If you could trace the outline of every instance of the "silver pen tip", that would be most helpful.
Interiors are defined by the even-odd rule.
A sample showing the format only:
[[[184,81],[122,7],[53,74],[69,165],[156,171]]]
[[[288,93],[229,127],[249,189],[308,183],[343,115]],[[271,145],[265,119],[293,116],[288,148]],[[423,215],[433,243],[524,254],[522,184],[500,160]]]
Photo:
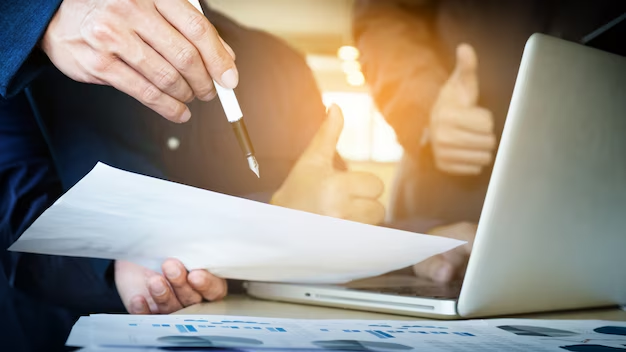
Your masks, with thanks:
[[[260,178],[259,164],[258,163],[255,157],[256,156],[248,156],[247,159],[249,166],[250,170],[256,174],[257,178]]]

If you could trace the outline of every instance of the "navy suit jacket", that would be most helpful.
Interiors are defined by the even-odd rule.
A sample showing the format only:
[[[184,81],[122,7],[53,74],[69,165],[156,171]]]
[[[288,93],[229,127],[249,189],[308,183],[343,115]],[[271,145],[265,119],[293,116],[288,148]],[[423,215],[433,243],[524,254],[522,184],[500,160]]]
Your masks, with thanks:
[[[6,98],[14,95],[21,91],[38,73],[47,63],[46,55],[36,46],[61,2],[61,0],[1,0],[0,5],[0,97]]]

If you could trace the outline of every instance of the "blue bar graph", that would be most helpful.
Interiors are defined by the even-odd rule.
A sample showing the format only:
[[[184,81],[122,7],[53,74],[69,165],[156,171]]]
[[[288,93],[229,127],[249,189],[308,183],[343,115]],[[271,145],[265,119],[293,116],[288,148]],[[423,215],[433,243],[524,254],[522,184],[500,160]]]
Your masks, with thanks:
[[[371,330],[367,330],[365,331],[379,338],[384,339],[393,338],[395,337],[391,335],[382,331],[377,330],[373,331]]]
[[[285,332],[287,331],[283,328],[277,328],[275,329],[279,332]]]
[[[185,326],[189,332],[197,332],[197,329],[192,325],[185,325]]]
[[[387,338],[394,338],[394,336],[386,333],[382,331],[374,331],[386,337]]]
[[[177,325],[174,326],[178,329],[179,332],[184,333],[188,332],[186,328],[185,327],[185,326],[177,324]]]

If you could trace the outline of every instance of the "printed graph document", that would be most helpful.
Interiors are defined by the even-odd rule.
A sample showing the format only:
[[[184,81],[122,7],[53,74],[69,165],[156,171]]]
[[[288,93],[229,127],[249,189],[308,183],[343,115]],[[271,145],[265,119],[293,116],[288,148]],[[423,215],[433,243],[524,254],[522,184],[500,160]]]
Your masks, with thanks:
[[[169,257],[178,258],[190,269],[207,269],[219,277],[248,280],[311,283],[342,283],[355,279],[378,275],[415,264],[431,256],[445,252],[465,243],[454,239],[418,234],[368,225],[312,214],[221,194],[124,171],[99,163],[93,170],[64,195],[33,224],[10,249],[14,251],[58,255],[130,260],[159,272],[162,261]]]
[[[471,321],[390,321],[358,320],[305,320],[225,316],[203,316],[199,315],[161,316],[94,315],[89,317],[82,317],[75,325],[67,341],[68,346],[90,346],[94,350],[111,351],[120,350],[131,351],[135,348],[169,347],[173,350],[193,351],[194,347],[234,348],[238,351],[299,350],[425,351],[447,351],[451,352],[480,351],[484,352],[507,351],[559,352],[572,351],[626,351],[626,322],[582,320],[544,320],[502,319]]]

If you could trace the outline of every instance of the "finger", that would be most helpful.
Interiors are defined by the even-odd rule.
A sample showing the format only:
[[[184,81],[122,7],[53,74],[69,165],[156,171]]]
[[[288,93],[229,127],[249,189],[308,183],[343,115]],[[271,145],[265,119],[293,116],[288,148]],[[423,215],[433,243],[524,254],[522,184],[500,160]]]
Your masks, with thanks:
[[[188,275],[188,280],[192,287],[208,301],[213,301],[221,299],[225,297],[227,293],[227,286],[226,281],[211,274],[205,270],[192,270]]]
[[[447,147],[478,150],[491,151],[495,149],[497,142],[494,133],[483,133],[471,132],[450,126],[445,126],[436,130],[433,137],[433,142],[436,148]]]
[[[178,71],[140,38],[136,37],[119,55],[121,59],[136,71],[141,74],[163,92],[182,102],[188,102],[192,100],[194,96],[192,89]]]
[[[492,153],[489,151],[484,151],[468,149],[452,148],[438,148],[436,151],[436,158],[442,162],[453,164],[457,163],[462,164],[478,166],[485,166],[491,163],[492,159]]]
[[[461,164],[457,163],[453,163],[437,162],[436,165],[438,169],[444,172],[454,175],[478,175],[482,172],[482,167],[474,165]]]
[[[239,78],[237,69],[233,59],[222,43],[218,34],[213,26],[200,11],[187,1],[156,0],[155,3],[157,9],[165,19],[183,35],[199,52],[203,62],[211,77],[217,81],[222,87],[229,89],[233,89],[237,86]]]
[[[471,45],[463,43],[458,46],[456,52],[456,66],[451,76],[451,80],[457,87],[457,92],[460,104],[463,106],[471,106],[477,103],[479,93],[478,86],[478,78],[477,74],[478,66],[478,59],[475,51]]]
[[[156,10],[154,16],[144,18],[144,26],[138,26],[137,33],[143,41],[153,48],[157,52],[177,70],[184,78],[193,91],[195,96],[204,101],[208,101],[215,97],[215,89],[210,75],[197,48],[191,43],[175,28],[160,15]],[[178,1],[167,1],[170,2],[180,2]]]
[[[376,199],[381,196],[384,190],[384,184],[378,177],[373,174],[365,172],[352,171],[350,172],[345,172],[337,174],[337,180],[341,183],[340,188],[347,190],[350,196],[356,198],[361,198]]]
[[[492,112],[487,109],[479,107],[474,107],[470,108],[448,108],[441,114],[446,114],[450,116],[444,116],[444,120],[452,122],[454,125],[471,132],[484,133],[486,134],[493,133],[494,127],[494,121]]]
[[[148,279],[148,286],[150,294],[154,301],[160,314],[168,314],[179,310],[183,308],[172,289],[169,286],[166,281],[162,276],[154,276]]]
[[[453,267],[454,271],[454,278],[458,278],[464,272],[468,262],[470,253],[467,248],[468,248],[467,244],[444,253],[442,255],[445,261]]]
[[[413,270],[416,276],[432,280],[437,282],[446,283],[452,281],[455,277],[455,268],[449,263],[448,263],[443,255],[437,255],[419,263],[413,266]]]
[[[185,307],[202,302],[202,296],[192,288],[187,279],[187,272],[183,264],[179,261],[175,259],[167,259],[162,265],[162,269],[165,276],[173,290],[179,302]]]
[[[341,109],[336,105],[334,104],[329,107],[327,117],[318,130],[303,155],[304,158],[308,158],[325,163],[332,164],[336,151],[336,146],[342,131],[344,121]]]
[[[186,105],[164,93],[125,63],[119,60],[113,60],[108,66],[105,72],[100,74],[99,78],[106,82],[115,88],[129,95],[167,119],[174,122],[187,122],[192,115]]]
[[[148,304],[148,303],[144,297],[140,295],[135,295],[137,296],[132,297],[130,302],[129,313],[132,314],[150,314],[152,313]]]
[[[225,49],[226,49],[231,56],[233,60],[236,60],[236,55],[234,51],[231,46],[226,43],[223,39],[224,38],[219,37],[220,40]]]
[[[376,225],[382,223],[385,217],[385,207],[378,201],[369,199],[355,198],[350,201],[347,211],[347,215],[346,219],[362,223]]]

